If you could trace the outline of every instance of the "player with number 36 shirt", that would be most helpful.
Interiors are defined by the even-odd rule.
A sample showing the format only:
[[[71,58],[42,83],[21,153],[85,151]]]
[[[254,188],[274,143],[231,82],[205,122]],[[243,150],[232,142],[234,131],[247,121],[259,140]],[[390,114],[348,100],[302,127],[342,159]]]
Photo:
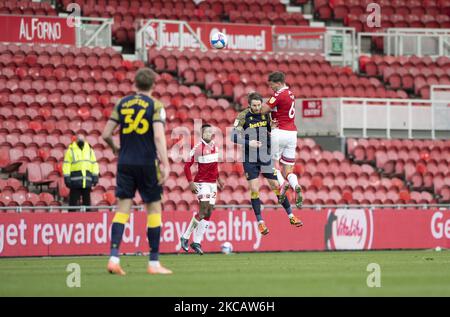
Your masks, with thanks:
[[[281,196],[281,203],[286,197],[286,192],[290,185],[297,194],[296,201],[296,206],[301,207],[303,200],[301,188],[298,182],[298,178],[293,172],[293,167],[295,163],[297,140],[297,128],[295,124],[295,97],[285,82],[285,75],[281,72],[274,72],[269,75],[268,81],[270,88],[274,91],[274,95],[269,99],[262,109],[262,113],[271,113],[272,120],[276,123],[277,127],[273,129],[271,133],[272,151],[272,156],[274,160],[279,160],[283,168],[283,174],[287,181],[280,176],[279,181],[282,184],[280,192]]]

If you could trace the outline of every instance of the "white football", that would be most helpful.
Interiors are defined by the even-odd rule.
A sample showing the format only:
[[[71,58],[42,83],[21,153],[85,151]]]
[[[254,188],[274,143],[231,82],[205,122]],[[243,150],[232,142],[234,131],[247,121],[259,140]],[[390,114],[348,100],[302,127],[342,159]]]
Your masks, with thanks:
[[[224,242],[221,246],[221,252],[224,254],[228,254],[232,253],[233,249],[233,247],[231,243],[229,242]]]
[[[212,47],[218,49],[222,49],[226,47],[227,43],[227,39],[226,35],[220,32],[216,32],[211,35],[210,42]]]

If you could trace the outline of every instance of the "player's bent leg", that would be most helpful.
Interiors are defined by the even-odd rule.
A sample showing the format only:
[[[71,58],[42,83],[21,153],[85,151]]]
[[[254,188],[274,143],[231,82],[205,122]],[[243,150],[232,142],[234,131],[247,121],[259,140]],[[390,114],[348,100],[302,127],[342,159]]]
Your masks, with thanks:
[[[288,182],[286,181],[280,184],[282,185],[278,185],[279,187],[277,188],[279,193],[278,198],[278,200],[281,205],[287,201],[287,192],[290,186]]]
[[[249,181],[250,188],[251,202],[253,209],[254,212],[258,222],[258,228],[261,234],[266,236],[269,232],[269,230],[266,225],[262,217],[261,212],[261,202],[259,196],[259,184],[258,179],[254,179]]]
[[[180,239],[181,247],[185,252],[189,252],[189,240],[191,235],[198,226],[201,220],[200,215],[199,213],[195,213],[192,218],[186,230],[182,235]]]
[[[187,239],[182,236],[180,239],[180,245],[182,249],[186,252],[188,252],[188,247],[189,239]]]
[[[281,204],[287,213],[290,220],[290,224],[294,225],[298,227],[303,225],[302,221],[293,214],[291,206],[289,201],[286,198]],[[272,189],[276,195],[280,195],[278,188],[278,183],[276,180],[272,179],[268,179],[270,185]]]
[[[200,197],[200,210],[199,212],[194,214],[186,230],[183,234],[180,239],[181,247],[185,252],[189,252],[189,240],[191,235],[198,227],[200,223],[205,216],[209,207],[209,201],[201,199]]]
[[[290,218],[292,215],[292,209],[290,203],[287,199],[283,199],[279,188],[279,184],[277,180],[275,179],[268,179],[269,184],[272,190],[275,194],[277,197],[280,204],[280,206],[281,204]]]
[[[250,196],[252,207],[256,217],[258,221],[259,222],[263,221],[263,219],[261,213],[261,202],[259,196],[259,183],[258,179],[251,179],[253,180],[249,180]]]
[[[200,243],[192,242],[190,245],[190,246],[194,251],[195,252],[200,255],[203,255],[204,253],[201,247],[201,244]]]
[[[132,204],[132,199],[119,199],[117,212],[116,212],[112,222],[111,235],[111,241],[110,258],[107,267],[107,271],[111,273],[111,274],[124,275],[126,274],[120,266],[119,249],[121,243],[125,225],[129,219],[129,215]]]
[[[303,194],[302,189],[300,185],[297,185],[295,189],[296,195],[296,206],[297,208],[301,208],[303,205]]]
[[[202,201],[201,204],[200,217],[201,219],[194,233],[193,243],[190,244],[191,248],[198,254],[202,256],[204,252],[201,248],[201,242],[203,238],[204,234],[209,226],[210,206],[210,202],[208,201]]]
[[[260,233],[264,235],[269,233],[269,231],[263,220],[261,213],[261,202],[259,196],[259,184],[258,179],[260,172],[260,165],[248,162],[244,162],[243,164],[246,177],[249,183],[250,195],[252,207],[258,222],[258,226]]]
[[[172,274],[172,271],[162,266],[159,261],[159,249],[162,219],[161,218],[161,201],[159,200],[155,202],[146,203],[146,208],[148,213],[147,218],[147,236],[149,243],[150,251],[149,262],[147,272],[150,274]]]
[[[288,180],[291,187],[293,188],[296,193],[296,207],[298,208],[302,207],[303,203],[303,195],[301,186],[299,185],[297,175],[293,173],[293,168],[294,166],[290,163],[288,164],[284,162],[283,165],[283,170]]]
[[[287,180],[283,177],[283,173],[281,168],[276,168],[276,162],[278,162],[274,160],[273,163],[272,163],[276,172],[276,176],[278,183],[278,188],[279,194],[277,194],[278,201],[281,205],[284,202],[287,196],[287,192],[289,188],[289,184]]]

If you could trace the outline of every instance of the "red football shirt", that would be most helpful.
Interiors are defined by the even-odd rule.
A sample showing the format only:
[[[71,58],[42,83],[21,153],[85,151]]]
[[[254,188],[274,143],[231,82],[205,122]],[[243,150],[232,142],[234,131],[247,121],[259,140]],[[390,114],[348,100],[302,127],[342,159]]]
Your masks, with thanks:
[[[271,97],[267,103],[272,110],[271,114],[273,119],[277,121],[279,129],[293,131],[297,131],[295,123],[295,98],[293,94],[286,85],[279,90]]]
[[[218,168],[218,149],[212,140],[209,144],[203,140],[196,144],[190,153],[190,159],[185,163],[184,170],[187,179],[190,183],[192,180],[192,174],[190,169],[192,165],[196,162],[198,163],[198,171],[195,177],[194,181],[200,183],[216,183],[219,175]]]

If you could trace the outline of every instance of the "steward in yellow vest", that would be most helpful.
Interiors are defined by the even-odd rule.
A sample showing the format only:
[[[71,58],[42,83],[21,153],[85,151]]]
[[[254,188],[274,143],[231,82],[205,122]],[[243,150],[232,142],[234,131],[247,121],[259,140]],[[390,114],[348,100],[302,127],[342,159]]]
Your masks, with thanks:
[[[83,198],[83,205],[87,206],[90,205],[90,189],[98,183],[99,173],[99,168],[94,151],[84,139],[83,135],[79,135],[77,140],[70,144],[64,156],[63,171],[65,184],[70,189],[69,206],[79,206],[78,201],[81,195]]]

